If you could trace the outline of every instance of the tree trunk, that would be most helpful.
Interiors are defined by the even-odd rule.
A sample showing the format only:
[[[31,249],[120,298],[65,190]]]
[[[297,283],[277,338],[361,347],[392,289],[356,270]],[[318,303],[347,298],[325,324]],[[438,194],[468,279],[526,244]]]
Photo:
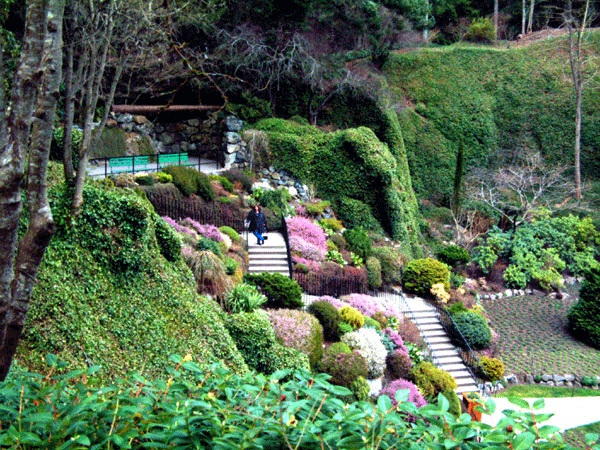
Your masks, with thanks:
[[[533,18],[534,12],[535,0],[531,0],[530,3],[529,16],[527,28],[527,33],[531,33],[532,32],[532,28]]]
[[[65,0],[32,0],[28,3],[24,44],[12,93],[12,107],[8,117],[9,136],[1,150],[0,188],[0,380],[4,380],[10,368],[25,321],[32,291],[39,266],[54,230],[54,226],[46,194],[46,174],[54,117],[61,78],[62,56],[62,19]],[[19,220],[22,210],[21,194],[25,160],[28,160],[27,183],[27,196],[30,219],[28,230],[19,243],[17,233]]]
[[[494,11],[493,15],[494,21],[494,29],[495,39],[498,39],[499,16],[499,0],[494,0]]]
[[[63,140],[63,164],[65,180],[72,180],[74,176],[74,169],[72,155],[72,135],[74,116],[74,109],[75,95],[73,83],[73,63],[74,43],[70,41],[66,48],[66,56],[67,60],[65,78],[65,116]]]
[[[526,9],[526,0],[522,0],[522,23],[521,34],[524,35],[526,31],[526,16],[527,18]]]

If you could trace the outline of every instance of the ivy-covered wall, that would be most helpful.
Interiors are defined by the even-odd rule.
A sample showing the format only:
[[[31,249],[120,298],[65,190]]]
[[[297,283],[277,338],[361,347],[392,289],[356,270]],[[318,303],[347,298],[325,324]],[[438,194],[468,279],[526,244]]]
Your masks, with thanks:
[[[331,133],[324,132],[316,128],[280,119],[268,119],[258,122],[254,127],[268,132],[274,164],[306,182],[314,184],[319,196],[333,201],[347,226],[365,225],[372,229],[381,227],[395,239],[404,242],[407,251],[414,252],[419,246],[416,199],[412,188],[406,155],[399,125],[395,112],[388,108],[381,108],[379,112],[379,136],[370,128],[364,127],[352,128]]]

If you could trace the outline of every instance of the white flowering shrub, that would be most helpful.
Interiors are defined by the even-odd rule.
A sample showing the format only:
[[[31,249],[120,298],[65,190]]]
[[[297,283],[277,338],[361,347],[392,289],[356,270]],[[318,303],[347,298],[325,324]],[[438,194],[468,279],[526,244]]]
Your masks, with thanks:
[[[380,377],[384,373],[387,351],[375,329],[371,328],[361,328],[356,331],[344,334],[341,340],[348,345],[351,349],[359,352],[367,361],[368,375],[371,380]]]

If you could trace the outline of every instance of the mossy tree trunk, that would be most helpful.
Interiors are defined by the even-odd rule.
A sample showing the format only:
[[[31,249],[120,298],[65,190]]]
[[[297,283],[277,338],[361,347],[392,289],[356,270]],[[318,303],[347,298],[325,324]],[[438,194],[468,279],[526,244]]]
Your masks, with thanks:
[[[22,53],[18,65],[7,120],[7,135],[2,139],[0,152],[0,380],[4,380],[8,374],[26,318],[32,291],[39,266],[54,231],[54,223],[48,202],[46,188],[46,174],[54,120],[61,78],[62,56],[62,22],[65,0],[30,0],[27,7],[26,28]],[[23,213],[22,192],[26,193],[29,219],[28,228],[23,238],[18,239],[18,226]],[[25,161],[27,161],[27,180],[25,181]]]

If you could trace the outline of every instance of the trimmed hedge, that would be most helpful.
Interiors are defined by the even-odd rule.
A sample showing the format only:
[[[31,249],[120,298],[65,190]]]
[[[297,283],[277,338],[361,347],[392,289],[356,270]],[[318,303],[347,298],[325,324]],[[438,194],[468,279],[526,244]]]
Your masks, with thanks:
[[[568,328],[571,334],[576,338],[595,348],[600,349],[600,324],[599,320],[600,316],[600,269],[594,267],[587,272],[579,292],[579,301],[570,309],[568,317]]]
[[[473,311],[468,311],[455,314],[453,318],[457,328],[466,340],[470,347],[475,350],[481,350],[487,348],[491,344],[492,334],[490,329],[485,319],[480,315]],[[452,338],[460,345],[462,345],[458,339],[458,335],[456,332]]]
[[[296,281],[285,276],[279,273],[272,273],[265,272],[261,273],[249,273],[244,275],[244,281],[257,286],[260,290],[267,298],[267,307],[272,308],[284,308],[295,309],[303,306],[302,299],[302,290]]]
[[[339,312],[330,302],[323,300],[319,300],[310,304],[308,308],[308,312],[315,316],[322,326],[325,339],[329,341],[338,341],[340,337],[339,325],[342,319]]]
[[[430,290],[433,285],[441,282],[448,293],[450,290],[450,272],[447,265],[432,258],[412,260],[406,264],[403,275],[403,286],[409,292],[429,297],[431,295]]]

